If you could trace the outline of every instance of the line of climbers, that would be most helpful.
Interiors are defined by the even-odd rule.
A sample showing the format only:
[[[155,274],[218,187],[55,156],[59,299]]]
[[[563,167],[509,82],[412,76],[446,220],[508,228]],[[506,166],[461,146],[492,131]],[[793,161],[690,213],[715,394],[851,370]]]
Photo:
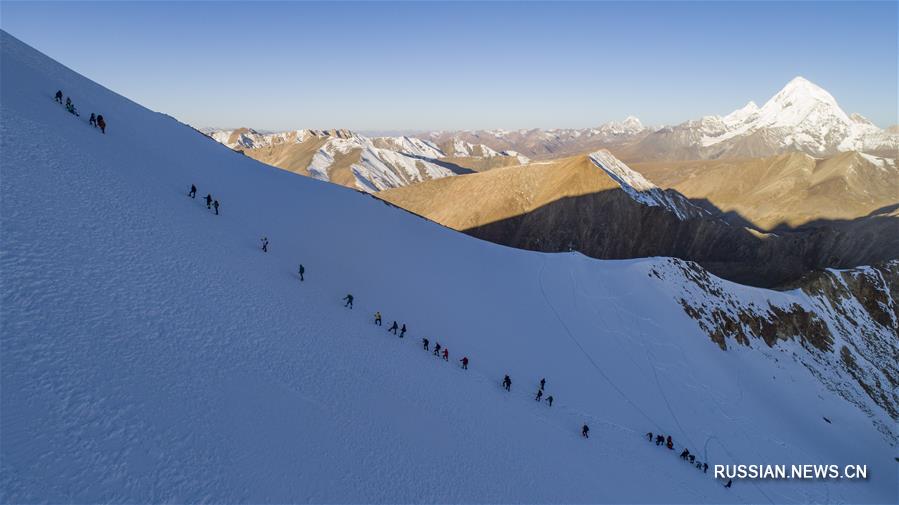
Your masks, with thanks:
[[[696,468],[706,474],[709,467],[707,462],[696,461],[696,455],[690,453],[689,449],[684,448],[680,455],[681,459],[688,462]],[[655,441],[656,446],[664,445],[670,450],[674,450],[674,444],[671,436],[670,435],[666,438],[663,434],[658,434],[653,438],[653,432],[647,432],[646,436],[648,441]],[[730,479],[724,487],[731,488],[732,482]]]
[[[95,113],[91,113],[89,120],[90,125],[96,128],[100,128],[102,133],[105,134],[106,123],[104,117],[101,115],[96,115]],[[66,97],[65,102],[65,107],[68,112],[76,116],[80,117],[80,114],[75,107],[70,97]],[[63,92],[59,89],[54,96],[55,101],[60,104],[63,104]]]
[[[685,448],[679,457],[688,462],[704,473],[708,471],[708,464],[696,461],[696,456],[692,454]],[[400,338],[404,338],[407,329],[404,322],[401,326],[395,319],[387,331],[396,335]],[[657,446],[664,445],[670,450],[674,450],[674,443],[672,437],[659,434],[654,438]],[[438,357],[442,356],[444,360],[448,362],[448,350],[436,341],[432,354]],[[535,398],[538,402],[543,399],[546,382],[546,378],[541,378]],[[510,376],[506,373],[501,384],[503,389],[510,392],[512,382]],[[374,324],[382,327],[382,314],[377,310],[374,314]],[[581,437],[589,438],[590,427],[585,423],[581,429]],[[344,298],[346,307],[352,308],[353,300],[353,294],[348,294]],[[429,351],[430,341],[425,337],[421,339],[424,351]],[[468,356],[461,358],[462,368],[467,370],[469,361]],[[553,395],[548,395],[545,400],[551,408],[554,399]],[[653,433],[649,431],[646,435],[649,441],[653,442]],[[729,480],[724,487],[730,488],[733,480]]]
[[[649,442],[655,441],[656,446],[665,446],[670,450],[674,450],[674,443],[672,437],[658,434],[654,437],[652,432],[647,432],[646,436]],[[708,471],[708,463],[696,461],[696,456],[692,454],[685,448],[680,455],[681,459],[688,462],[704,473]],[[554,400],[552,394],[543,399],[546,382],[546,378],[541,378],[535,397],[535,401],[545,400],[550,408]],[[401,338],[405,336],[407,329],[404,322],[401,326],[395,319],[387,331]],[[444,361],[449,361],[449,350],[436,341],[431,355],[442,357]],[[506,373],[500,386],[507,391],[511,391],[512,380]],[[353,309],[354,296],[349,293],[341,299],[345,302],[344,307]],[[382,327],[382,314],[377,310],[374,314],[374,324]],[[424,351],[431,351],[430,340],[424,336],[421,340]],[[590,427],[585,423],[581,429],[581,437],[589,438]],[[461,369],[468,370],[469,359],[466,355],[460,359]],[[298,273],[300,281],[304,281],[305,267],[300,263]],[[266,236],[261,239],[263,252],[267,252],[269,243]],[[732,478],[723,486],[729,489],[732,485]],[[195,196],[196,187],[192,185],[191,190],[191,197]],[[207,201],[211,198],[207,195]]]
[[[404,322],[401,326],[395,319],[387,331],[401,338],[403,338],[408,330]],[[440,342],[435,342],[432,354],[436,356],[441,357],[446,361],[449,361],[449,356],[448,349],[441,346]],[[544,394],[546,379],[542,378],[539,382],[539,387],[535,397],[535,401],[541,401]],[[511,379],[507,373],[502,382],[502,386],[506,391],[510,391],[511,385]],[[382,316],[379,310],[374,313],[374,324],[378,326],[382,326]],[[424,351],[430,351],[430,340],[424,336],[421,340]],[[469,358],[466,356],[460,359],[461,369],[468,370]],[[353,295],[349,294],[344,299],[346,302],[345,306],[352,308]],[[545,400],[551,408],[554,400],[553,395],[548,395]],[[586,431],[581,432],[586,437],[589,430],[585,424]]]
[[[210,193],[205,198],[207,209],[215,211],[215,215],[219,215],[219,209],[220,205],[217,199],[214,200]],[[192,183],[189,191],[188,196],[194,199],[196,198],[197,191],[197,187]]]

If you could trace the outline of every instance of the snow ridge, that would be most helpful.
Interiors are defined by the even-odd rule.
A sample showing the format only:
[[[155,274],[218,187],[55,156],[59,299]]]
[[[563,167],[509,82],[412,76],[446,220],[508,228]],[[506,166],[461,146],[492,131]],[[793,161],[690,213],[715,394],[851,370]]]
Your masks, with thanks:
[[[590,154],[589,159],[598,167],[607,173],[633,200],[648,206],[665,208],[673,213],[681,220],[708,215],[706,211],[690,203],[688,199],[677,193],[664,191],[657,186],[616,158],[608,150],[601,150]]]

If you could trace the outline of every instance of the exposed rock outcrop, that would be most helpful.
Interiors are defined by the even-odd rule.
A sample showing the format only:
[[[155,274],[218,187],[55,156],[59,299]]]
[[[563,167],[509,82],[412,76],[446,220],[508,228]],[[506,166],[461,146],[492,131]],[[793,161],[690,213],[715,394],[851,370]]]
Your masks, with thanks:
[[[894,440],[897,435],[895,425],[878,420],[875,409],[881,409],[894,421],[899,422],[899,274],[899,260],[846,270],[829,270],[812,273],[797,282],[791,291],[783,293],[782,301],[754,302],[751,296],[738,295],[739,289],[709,274],[696,263],[670,259],[670,263],[678,268],[652,270],[651,275],[681,287],[680,302],[684,309],[723,351],[735,345],[777,347],[793,342],[800,345],[790,347],[792,357],[804,365],[827,386],[868,413],[882,432]]]

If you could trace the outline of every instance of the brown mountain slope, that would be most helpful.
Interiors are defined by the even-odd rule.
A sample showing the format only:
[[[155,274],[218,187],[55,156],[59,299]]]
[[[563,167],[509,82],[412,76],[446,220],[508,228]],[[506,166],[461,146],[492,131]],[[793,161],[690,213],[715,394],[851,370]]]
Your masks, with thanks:
[[[866,216],[879,209],[899,203],[899,165],[896,161],[848,151],[826,159],[816,159],[805,154],[797,153],[754,159],[632,163],[630,166],[661,187],[675,189],[693,200],[706,200],[715,207],[727,213],[735,213],[759,229],[770,230],[787,227],[793,228],[824,221],[854,219]]]
[[[379,193],[379,197],[442,224],[482,239],[519,248],[552,252],[576,250],[593,257],[613,259],[652,256],[669,256],[696,261],[715,274],[729,279],[754,285],[773,286],[793,281],[812,270],[823,267],[846,267],[877,262],[894,257],[899,249],[899,233],[894,233],[897,217],[879,215],[852,221],[836,221],[813,231],[772,234],[762,234],[712,217],[681,219],[668,209],[639,202],[585,156],[576,156],[552,162],[545,162],[432,181]]]
[[[327,142],[328,137],[313,137],[301,143],[293,142],[286,142],[254,149],[242,149],[244,154],[259,161],[285,170],[304,175],[310,175],[307,168],[316,152]]]
[[[618,185],[590,162],[587,156],[582,155],[549,162],[541,162],[523,166],[499,168],[482,173],[447,178],[381,192],[379,197],[451,228],[462,230],[505,219],[529,212],[558,199],[617,189]]]
[[[516,157],[506,156],[482,157],[462,157],[448,156],[440,159],[441,161],[477,172],[481,172],[504,167],[521,165]]]

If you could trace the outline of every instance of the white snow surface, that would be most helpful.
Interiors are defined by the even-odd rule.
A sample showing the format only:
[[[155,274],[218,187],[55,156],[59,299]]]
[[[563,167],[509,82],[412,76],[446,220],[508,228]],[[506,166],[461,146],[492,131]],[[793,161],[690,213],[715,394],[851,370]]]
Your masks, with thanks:
[[[144,108],[63,67],[3,32],[0,84],[2,326],[0,330],[0,502],[383,503],[509,502],[672,503],[896,503],[895,454],[861,411],[823,386],[806,368],[780,356],[778,349],[736,346],[723,353],[678,305],[679,286],[650,277],[649,270],[671,268],[663,258],[604,262],[573,254],[539,254],[490,244],[443,228],[358,192],[269,167],[228,150],[168,116]],[[679,460],[675,454],[685,446],[709,463],[804,463],[869,464],[869,481],[736,481],[731,490]],[[59,88],[82,110],[101,112],[108,120],[106,136],[68,113],[51,98]],[[222,203],[219,217],[186,195],[191,182]],[[762,301],[799,295],[733,286],[737,296]],[[645,442],[646,431],[672,434],[678,450],[673,452]],[[448,346],[448,364],[421,350],[419,337]],[[532,399],[541,376],[557,403],[551,408]],[[384,330],[395,319],[409,327],[402,341]],[[349,291],[356,296],[355,310],[345,309],[340,300]],[[498,386],[504,372],[513,378],[511,394]],[[375,309],[384,314],[385,328],[371,325]],[[304,284],[294,276],[299,262],[307,266]],[[270,253],[258,250],[262,235],[271,239]],[[584,421],[592,427],[589,441],[578,435]],[[466,372],[457,363],[464,354],[473,360]]]
[[[373,140],[380,140],[391,147],[392,149],[401,153],[422,157],[436,159],[445,157],[444,153],[437,145],[430,141],[413,137],[405,136],[398,137],[378,137]]]

